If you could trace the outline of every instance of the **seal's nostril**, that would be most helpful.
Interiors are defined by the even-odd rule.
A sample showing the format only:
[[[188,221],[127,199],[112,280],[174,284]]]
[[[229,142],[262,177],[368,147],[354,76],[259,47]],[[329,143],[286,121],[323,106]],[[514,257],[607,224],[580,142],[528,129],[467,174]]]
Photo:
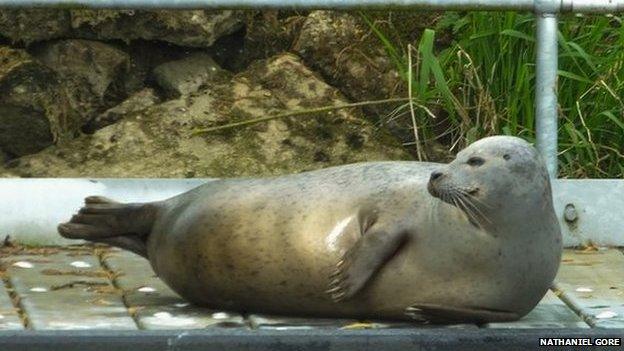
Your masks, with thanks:
[[[430,180],[433,181],[440,178],[443,174],[444,173],[437,171],[433,171],[431,175]]]

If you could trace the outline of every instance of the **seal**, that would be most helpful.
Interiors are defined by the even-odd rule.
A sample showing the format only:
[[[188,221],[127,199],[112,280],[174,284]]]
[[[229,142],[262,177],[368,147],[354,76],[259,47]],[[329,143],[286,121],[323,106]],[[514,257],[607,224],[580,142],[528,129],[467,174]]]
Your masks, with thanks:
[[[130,250],[146,257],[159,277],[184,298],[198,305],[227,310],[313,316],[394,319],[411,319],[435,323],[506,321],[517,319],[529,312],[546,293],[557,272],[562,249],[560,228],[553,208],[550,181],[544,163],[530,144],[516,137],[497,136],[479,140],[460,152],[450,165],[407,161],[359,163],[290,175],[266,178],[237,178],[212,181],[180,195],[159,202],[123,204],[98,196],[87,197],[85,206],[67,223],[60,224],[57,229],[63,237],[102,242]]]

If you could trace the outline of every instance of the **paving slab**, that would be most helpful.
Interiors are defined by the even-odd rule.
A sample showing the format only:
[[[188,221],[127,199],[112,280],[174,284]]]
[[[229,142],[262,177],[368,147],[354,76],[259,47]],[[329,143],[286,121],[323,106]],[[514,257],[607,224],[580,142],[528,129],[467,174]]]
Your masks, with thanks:
[[[125,302],[141,329],[195,329],[213,327],[223,327],[234,328],[246,327],[246,323],[242,315],[234,312],[221,311],[193,306],[181,298],[156,276],[147,260],[137,255],[126,251],[115,250],[107,253],[104,258],[104,262],[114,274],[115,285],[124,291]]]
[[[26,327],[34,329],[129,329],[179,329],[184,330],[209,328],[216,330],[227,327],[239,330],[250,328],[269,331],[292,331],[380,329],[441,328],[477,329],[477,325],[467,324],[438,326],[386,321],[360,321],[353,319],[307,318],[252,314],[246,317],[238,313],[197,307],[186,302],[156,277],[147,260],[134,254],[119,249],[74,247],[15,250],[0,250],[0,270],[5,280],[0,280],[0,330],[7,329],[18,330]],[[566,250],[555,286],[532,312],[519,321],[507,323],[492,323],[482,326],[490,329],[571,328],[624,328],[624,253],[614,249],[593,249],[582,251]],[[19,297],[13,301],[8,293],[9,288]],[[25,317],[23,322],[15,303],[20,307]]]
[[[624,328],[624,254],[616,249],[600,249],[583,251],[567,250],[564,253],[559,273],[556,279],[555,292],[593,327],[602,328]]]
[[[589,328],[590,326],[586,323],[569,307],[560,299],[559,299],[553,291],[549,290],[548,292],[536,307],[528,314],[519,320],[514,322],[496,323],[489,323],[484,326],[487,328],[501,328],[512,329],[519,328],[523,329],[534,328]]]
[[[342,328],[348,329],[413,328],[416,324],[396,322],[377,321],[361,323],[354,319],[304,318],[279,316],[259,314],[250,314],[246,320],[240,313],[220,311],[193,306],[181,298],[157,277],[146,259],[126,251],[114,250],[108,252],[104,257],[104,261],[107,266],[114,274],[115,284],[124,291],[125,302],[132,312],[142,329],[194,329],[218,326],[223,327],[243,327],[248,326],[255,329],[298,330]],[[476,328],[475,324],[470,326]]]
[[[477,325],[473,324],[435,325],[412,323],[405,321],[367,320],[345,319],[319,318],[313,318],[285,316],[261,314],[252,314],[247,317],[252,328],[266,330],[302,330],[325,329],[359,330],[364,329],[394,329],[417,328],[445,328],[468,329],[478,329]]]
[[[26,313],[28,326],[33,329],[91,329],[128,330],[137,329],[136,324],[129,314],[121,298],[121,294],[112,285],[106,271],[102,269],[98,257],[94,255],[92,250],[64,251],[43,255],[17,255],[2,258],[10,284],[19,297],[19,304]]]
[[[342,319],[320,318],[293,317],[276,315],[258,314],[250,314],[248,317],[251,327],[255,329],[291,330],[306,330],[322,328],[338,329],[353,325],[359,324],[362,328],[367,327],[363,324],[354,319]]]
[[[19,315],[18,311],[15,307],[11,299],[9,292],[6,287],[3,281],[0,279],[0,330],[19,330],[24,329],[24,326]]]

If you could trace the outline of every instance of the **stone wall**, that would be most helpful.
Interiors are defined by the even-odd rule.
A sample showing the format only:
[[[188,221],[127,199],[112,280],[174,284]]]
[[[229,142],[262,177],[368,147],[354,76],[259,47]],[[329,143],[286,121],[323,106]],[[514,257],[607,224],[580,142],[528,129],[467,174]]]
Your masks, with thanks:
[[[2,176],[45,177],[208,177],[282,174],[359,161],[411,159],[410,153],[401,144],[403,131],[383,123],[377,114],[396,106],[363,110],[352,108],[317,114],[285,118],[229,130],[201,134],[195,133],[198,129],[297,110],[392,97],[401,82],[380,45],[356,17],[346,13],[315,11],[310,13],[215,11],[2,10],[0,14],[0,159]]]

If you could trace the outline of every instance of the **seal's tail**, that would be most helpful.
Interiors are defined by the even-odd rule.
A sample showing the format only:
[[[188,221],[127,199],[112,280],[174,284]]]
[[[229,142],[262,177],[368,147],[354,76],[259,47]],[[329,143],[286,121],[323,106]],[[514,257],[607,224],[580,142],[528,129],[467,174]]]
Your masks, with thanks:
[[[155,218],[156,208],[152,203],[120,203],[101,196],[90,196],[85,199],[85,206],[81,208],[77,214],[73,216],[69,222],[59,224],[57,229],[61,236],[71,239],[81,239],[106,243],[136,252],[141,255],[146,256],[145,241],[150,232]]]

